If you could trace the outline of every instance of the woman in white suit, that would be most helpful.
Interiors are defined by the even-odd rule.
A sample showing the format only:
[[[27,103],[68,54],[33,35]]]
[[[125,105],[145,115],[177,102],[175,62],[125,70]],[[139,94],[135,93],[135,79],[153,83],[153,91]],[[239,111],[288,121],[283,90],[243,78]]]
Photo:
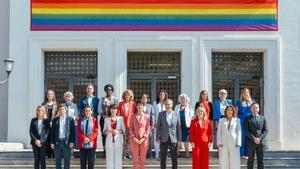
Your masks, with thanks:
[[[192,119],[194,115],[194,111],[189,105],[189,97],[184,93],[183,93],[179,95],[178,100],[180,104],[176,105],[175,108],[175,113],[177,113],[180,117],[181,131],[182,135],[180,140],[182,141],[182,142],[178,142],[177,153],[178,154],[181,147],[181,143],[183,142],[184,144],[186,154],[185,155],[186,158],[190,157],[189,152],[189,130],[191,122]]]
[[[220,169],[240,169],[240,157],[241,135],[241,127],[240,120],[235,116],[237,115],[235,110],[233,106],[227,106],[225,109],[224,113],[225,117],[220,119],[218,128],[217,133],[217,143],[219,150],[219,161]]]
[[[106,159],[107,169],[122,169],[122,160],[123,140],[123,135],[125,132],[125,128],[122,116],[118,116],[118,106],[115,104],[113,104],[109,106],[108,110],[108,116],[109,117],[105,118],[104,126],[103,130],[106,135],[106,143],[105,147],[106,151]]]

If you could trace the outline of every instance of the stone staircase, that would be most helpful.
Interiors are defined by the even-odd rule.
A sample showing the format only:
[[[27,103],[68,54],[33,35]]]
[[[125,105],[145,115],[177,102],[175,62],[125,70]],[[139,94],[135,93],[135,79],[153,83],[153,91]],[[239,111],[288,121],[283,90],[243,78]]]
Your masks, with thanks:
[[[300,169],[300,151],[266,151],[264,160],[265,164],[265,168],[282,169]],[[29,148],[28,150],[15,151],[7,152],[9,151],[4,152],[0,152],[0,169],[33,169],[33,156],[32,152]],[[192,158],[184,158],[178,157],[178,168],[183,169],[188,169],[192,168]],[[214,150],[210,152],[210,169],[217,169],[219,165],[218,164],[218,151]],[[95,168],[99,169],[106,168],[105,161],[103,157],[103,151],[97,151],[97,157],[95,163]],[[160,162],[155,159],[147,159],[146,168],[160,168]],[[80,165],[79,158],[72,158],[71,163],[71,169],[79,169]],[[123,160],[123,168],[127,169],[132,168],[132,160]],[[54,159],[47,159],[47,168],[51,169],[55,169],[55,164]],[[246,169],[246,160],[241,160],[241,168]],[[171,165],[171,159],[168,158],[167,162],[167,166],[170,167]],[[75,156],[78,156],[78,152],[75,152]]]

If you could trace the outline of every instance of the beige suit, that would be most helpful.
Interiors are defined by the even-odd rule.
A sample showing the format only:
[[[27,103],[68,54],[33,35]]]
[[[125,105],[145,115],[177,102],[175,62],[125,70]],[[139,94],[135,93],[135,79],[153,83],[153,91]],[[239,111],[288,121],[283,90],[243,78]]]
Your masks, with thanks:
[[[217,145],[223,144],[223,147],[219,147],[219,159],[220,169],[240,169],[240,148],[235,145],[241,146],[241,127],[240,120],[237,118],[232,118],[229,129],[228,128],[228,123],[226,118],[223,118],[219,120],[219,122],[217,134]]]
[[[106,139],[106,143],[105,147],[106,151],[106,157],[107,169],[122,169],[122,159],[123,139],[123,133],[125,132],[125,128],[124,124],[123,119],[122,117],[117,117],[117,124],[116,129],[118,132],[119,133],[114,136],[111,134],[113,133],[108,133]],[[111,119],[112,118],[109,117],[105,118],[104,126],[104,130],[102,131],[106,132],[107,130],[111,130]],[[115,142],[113,143],[113,136]]]

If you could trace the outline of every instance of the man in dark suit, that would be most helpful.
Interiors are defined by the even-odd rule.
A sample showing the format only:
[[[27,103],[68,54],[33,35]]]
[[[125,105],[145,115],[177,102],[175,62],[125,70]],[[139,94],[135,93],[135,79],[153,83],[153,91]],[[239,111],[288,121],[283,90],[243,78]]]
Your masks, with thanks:
[[[263,157],[264,151],[263,153],[264,143],[263,141],[266,136],[268,132],[267,123],[265,117],[261,115],[259,115],[259,104],[254,102],[251,106],[251,110],[252,114],[248,117],[246,119],[244,123],[246,138],[248,146],[248,157],[247,168],[249,169],[253,169],[254,157],[256,152],[257,157],[257,161],[258,169],[262,169],[264,168]]]
[[[52,123],[51,142],[50,140],[51,146],[51,148],[54,149],[55,153],[56,169],[61,169],[61,161],[62,155],[64,158],[64,169],[70,169],[71,149],[73,148],[75,141],[75,125],[74,121],[72,117],[66,116],[66,108],[64,104],[62,104],[58,106],[58,112],[59,116],[54,118]]]
[[[177,163],[177,142],[182,140],[181,139],[181,133],[180,118],[178,114],[174,112],[172,108],[173,106],[173,101],[170,99],[166,99],[165,104],[166,110],[160,113],[158,117],[157,123],[156,140],[159,145],[160,143],[161,157],[161,169],[165,169],[166,167],[166,159],[168,147],[170,148],[171,155],[172,161],[172,169],[177,169],[178,164]]]
[[[99,98],[95,96],[94,95],[94,85],[92,84],[88,84],[86,88],[86,96],[82,97],[79,104],[79,116],[82,117],[84,116],[84,111],[83,113],[84,107],[86,107],[88,105],[92,107],[93,109],[93,117],[97,119],[98,119],[98,114],[99,116],[98,110]]]

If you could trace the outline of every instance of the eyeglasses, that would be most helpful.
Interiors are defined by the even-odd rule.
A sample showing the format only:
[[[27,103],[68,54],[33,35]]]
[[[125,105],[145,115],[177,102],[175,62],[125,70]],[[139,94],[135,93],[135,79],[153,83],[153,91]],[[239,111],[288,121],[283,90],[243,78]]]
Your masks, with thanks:
[[[107,88],[106,91],[108,91],[113,90],[111,88]]]
[[[219,93],[222,94],[228,94],[226,93]]]

